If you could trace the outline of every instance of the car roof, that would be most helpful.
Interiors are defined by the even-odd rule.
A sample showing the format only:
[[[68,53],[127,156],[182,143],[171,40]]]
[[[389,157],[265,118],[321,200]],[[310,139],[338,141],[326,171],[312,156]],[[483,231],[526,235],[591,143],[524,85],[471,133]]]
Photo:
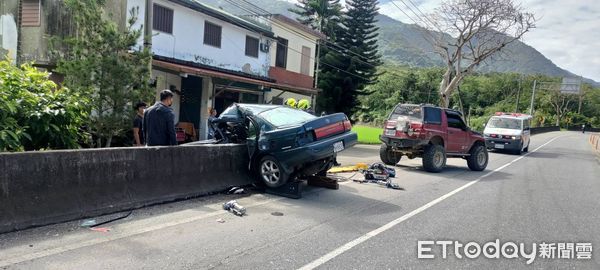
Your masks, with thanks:
[[[492,117],[500,118],[513,119],[523,120],[530,119],[533,117],[529,115],[522,115],[518,116],[510,115],[493,115]]]

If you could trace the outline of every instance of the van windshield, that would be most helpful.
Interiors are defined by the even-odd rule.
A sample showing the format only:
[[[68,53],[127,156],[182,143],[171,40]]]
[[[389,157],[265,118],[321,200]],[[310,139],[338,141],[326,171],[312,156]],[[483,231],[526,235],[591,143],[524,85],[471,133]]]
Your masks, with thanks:
[[[417,105],[401,105],[396,107],[390,116],[388,120],[396,120],[401,116],[405,116],[409,118],[411,120],[418,120],[418,121],[422,120],[422,111],[421,106]]]
[[[488,122],[488,123],[487,127],[494,128],[513,129],[520,130],[521,128],[521,122],[523,122],[519,119],[507,118],[496,117],[492,117]]]

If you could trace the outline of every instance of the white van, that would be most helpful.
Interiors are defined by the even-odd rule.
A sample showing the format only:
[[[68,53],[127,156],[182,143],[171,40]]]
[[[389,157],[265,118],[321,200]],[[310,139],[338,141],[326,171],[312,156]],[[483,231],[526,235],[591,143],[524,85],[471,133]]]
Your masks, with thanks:
[[[530,115],[513,113],[505,113],[499,112],[490,118],[485,127],[484,132],[484,137],[486,141],[486,145],[488,149],[503,150],[507,150],[519,154],[523,152],[527,152],[529,148],[531,133],[531,121],[532,117]]]

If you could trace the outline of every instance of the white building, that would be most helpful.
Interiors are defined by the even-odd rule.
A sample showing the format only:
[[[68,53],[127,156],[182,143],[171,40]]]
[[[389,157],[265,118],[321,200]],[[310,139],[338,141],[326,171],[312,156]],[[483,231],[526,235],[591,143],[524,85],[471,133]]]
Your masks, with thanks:
[[[173,106],[176,116],[176,121],[188,126],[193,125],[198,139],[204,139],[207,133],[208,108],[216,108],[219,113],[234,102],[249,103],[280,103],[281,99],[291,96],[302,98],[310,98],[315,96],[317,92],[313,85],[315,43],[319,37],[314,33],[308,33],[309,39],[295,39],[292,33],[284,28],[292,28],[296,31],[308,31],[285,21],[277,23],[280,18],[276,17],[261,23],[251,19],[233,15],[221,10],[193,0],[154,0],[152,50],[154,54],[153,65],[153,76],[156,81],[156,90],[171,89],[176,93]],[[146,0],[128,0],[126,9],[139,8],[137,27],[143,27]],[[278,67],[277,63],[282,64],[283,51],[281,38],[287,39],[285,63],[285,67]],[[143,46],[143,39],[139,40],[139,46]],[[303,59],[302,50],[308,53]]]

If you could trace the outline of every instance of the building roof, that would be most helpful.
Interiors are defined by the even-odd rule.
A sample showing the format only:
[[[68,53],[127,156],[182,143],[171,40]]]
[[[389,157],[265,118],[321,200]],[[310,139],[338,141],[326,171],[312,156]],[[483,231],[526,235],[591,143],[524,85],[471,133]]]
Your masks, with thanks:
[[[242,72],[227,70],[193,62],[187,61],[155,55],[153,57],[153,65],[160,68],[173,71],[180,73],[186,73],[191,75],[212,77],[230,80],[244,83],[248,83],[266,87],[278,89],[308,95],[317,94],[320,90],[312,88],[306,88],[288,85],[289,84],[278,83],[274,80],[270,78],[249,74]]]
[[[313,36],[318,39],[326,39],[326,35],[307,26],[294,19],[288,17],[280,14],[273,14],[272,17],[273,20],[276,20],[286,24],[294,27]]]
[[[270,28],[266,25],[261,24],[229,13],[223,10],[207,5],[196,0],[168,0],[174,3],[181,5],[199,12],[201,12],[210,16],[230,23],[243,28],[251,30],[269,37],[274,37],[274,35]]]

